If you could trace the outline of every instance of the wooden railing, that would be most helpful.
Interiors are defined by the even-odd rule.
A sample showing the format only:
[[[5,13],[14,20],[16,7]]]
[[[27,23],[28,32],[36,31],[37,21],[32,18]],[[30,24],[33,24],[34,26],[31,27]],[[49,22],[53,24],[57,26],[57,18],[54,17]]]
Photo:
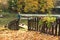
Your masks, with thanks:
[[[55,35],[58,36],[56,35],[60,36],[60,19],[58,17],[54,23],[51,23],[51,27],[49,28],[48,29],[47,25],[45,21],[41,27],[38,22],[39,22],[40,19],[36,19],[38,20],[34,19],[28,20],[28,30],[38,31],[44,33],[52,35]]]

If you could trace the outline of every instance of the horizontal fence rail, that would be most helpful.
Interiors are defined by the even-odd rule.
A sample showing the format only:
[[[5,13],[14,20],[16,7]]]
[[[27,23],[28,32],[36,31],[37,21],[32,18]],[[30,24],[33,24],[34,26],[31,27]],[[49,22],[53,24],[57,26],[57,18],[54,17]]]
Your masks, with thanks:
[[[22,16],[26,16],[30,17],[31,16],[35,17],[46,16],[53,16],[60,17],[60,15],[58,14],[49,14],[51,15],[45,14],[19,14]]]

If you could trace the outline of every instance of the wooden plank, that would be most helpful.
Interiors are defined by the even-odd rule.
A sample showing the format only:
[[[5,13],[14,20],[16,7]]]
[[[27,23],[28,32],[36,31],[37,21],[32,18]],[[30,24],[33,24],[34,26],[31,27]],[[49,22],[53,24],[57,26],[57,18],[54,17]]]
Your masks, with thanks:
[[[52,15],[44,14],[20,14],[21,16],[25,16],[32,17],[30,16],[35,17],[46,16],[55,16],[60,17],[60,14],[50,14]]]

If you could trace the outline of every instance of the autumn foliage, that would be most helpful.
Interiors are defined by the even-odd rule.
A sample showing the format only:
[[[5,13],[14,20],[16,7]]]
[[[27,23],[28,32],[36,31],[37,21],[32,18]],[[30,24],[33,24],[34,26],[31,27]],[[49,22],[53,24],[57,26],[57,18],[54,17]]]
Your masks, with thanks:
[[[45,12],[46,10],[49,11],[52,9],[50,8],[54,8],[54,4],[53,0],[18,0],[17,3],[17,7],[18,13],[20,10],[20,13],[23,8],[24,11],[25,12],[33,12],[40,11]],[[23,6],[24,6],[25,7],[23,7]]]
[[[25,6],[24,11],[26,12],[30,11],[35,12],[37,9],[38,11],[38,0],[25,0]]]

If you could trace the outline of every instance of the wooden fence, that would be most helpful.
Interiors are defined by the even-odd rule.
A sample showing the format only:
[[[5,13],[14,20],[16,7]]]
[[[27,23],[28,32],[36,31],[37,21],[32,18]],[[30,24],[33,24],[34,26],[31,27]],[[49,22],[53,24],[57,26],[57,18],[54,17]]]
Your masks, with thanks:
[[[55,22],[53,23],[51,23],[51,27],[49,28],[48,29],[47,25],[45,21],[41,27],[38,22],[39,22],[40,19],[38,18],[34,18],[36,19],[32,19],[28,20],[28,30],[38,31],[44,33],[57,36],[60,36],[60,18],[57,18]]]

